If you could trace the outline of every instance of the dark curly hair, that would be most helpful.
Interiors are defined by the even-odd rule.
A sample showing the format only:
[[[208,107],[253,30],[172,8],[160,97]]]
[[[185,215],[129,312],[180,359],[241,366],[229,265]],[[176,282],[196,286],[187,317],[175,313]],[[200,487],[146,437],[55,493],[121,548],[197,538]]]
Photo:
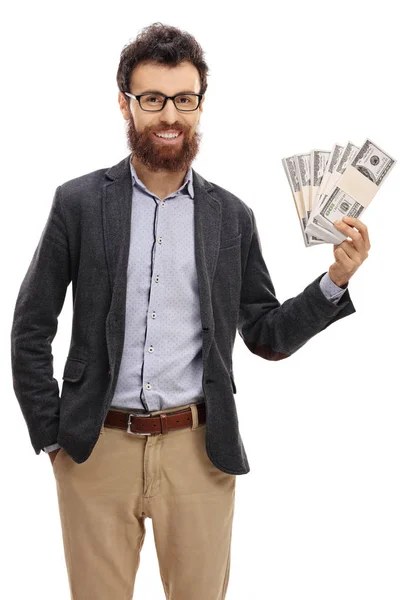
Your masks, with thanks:
[[[116,78],[119,90],[125,92],[130,90],[131,75],[133,70],[139,63],[154,62],[165,65],[176,66],[183,61],[190,61],[199,71],[201,87],[199,93],[204,94],[207,88],[207,76],[209,69],[204,59],[204,53],[199,44],[192,35],[175,27],[156,22],[142,29],[135,40],[124,47],[121,53],[119,65]]]

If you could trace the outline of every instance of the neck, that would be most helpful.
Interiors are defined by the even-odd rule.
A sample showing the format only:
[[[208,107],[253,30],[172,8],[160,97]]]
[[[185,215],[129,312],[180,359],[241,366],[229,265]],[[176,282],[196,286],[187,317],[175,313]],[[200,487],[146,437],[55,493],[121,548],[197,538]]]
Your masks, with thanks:
[[[139,178],[150,192],[154,193],[156,195],[161,199],[178,190],[184,182],[187,171],[172,172],[167,170],[163,170],[155,172],[150,170],[134,157],[131,160],[133,166]]]

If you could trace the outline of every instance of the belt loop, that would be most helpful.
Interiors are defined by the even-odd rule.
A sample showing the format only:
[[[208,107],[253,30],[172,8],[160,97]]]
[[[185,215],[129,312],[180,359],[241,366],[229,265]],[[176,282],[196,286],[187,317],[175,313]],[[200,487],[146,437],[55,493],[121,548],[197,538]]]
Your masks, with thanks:
[[[167,416],[165,413],[163,413],[159,415],[161,420],[161,433],[164,434],[168,433],[168,429]]]
[[[195,404],[191,404],[190,407],[192,415],[192,426],[191,428],[192,430],[198,428],[199,424],[198,417],[198,412],[197,405]]]

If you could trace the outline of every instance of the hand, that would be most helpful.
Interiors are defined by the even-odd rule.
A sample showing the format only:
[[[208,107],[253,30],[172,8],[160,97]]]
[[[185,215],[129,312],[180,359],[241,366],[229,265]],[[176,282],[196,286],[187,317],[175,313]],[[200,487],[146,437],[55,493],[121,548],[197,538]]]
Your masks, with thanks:
[[[344,216],[342,221],[335,221],[334,224],[339,231],[352,239],[346,240],[339,244],[334,246],[334,252],[335,262],[329,267],[329,275],[332,281],[340,287],[344,287],[367,257],[371,246],[368,233],[367,226],[357,218]]]
[[[54,463],[55,458],[57,454],[61,448],[58,448],[48,453],[49,456],[52,464]]]

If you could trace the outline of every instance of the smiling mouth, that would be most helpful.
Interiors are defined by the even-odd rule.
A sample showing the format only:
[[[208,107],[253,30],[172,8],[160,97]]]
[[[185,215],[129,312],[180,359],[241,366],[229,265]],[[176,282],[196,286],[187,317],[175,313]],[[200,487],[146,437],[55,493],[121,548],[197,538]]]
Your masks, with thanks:
[[[181,130],[178,135],[175,135],[171,137],[164,137],[160,135],[157,135],[158,132],[157,132],[153,132],[153,135],[159,140],[163,142],[170,143],[172,143],[179,139],[182,135],[183,132]],[[160,132],[158,133],[173,133],[171,132]]]

